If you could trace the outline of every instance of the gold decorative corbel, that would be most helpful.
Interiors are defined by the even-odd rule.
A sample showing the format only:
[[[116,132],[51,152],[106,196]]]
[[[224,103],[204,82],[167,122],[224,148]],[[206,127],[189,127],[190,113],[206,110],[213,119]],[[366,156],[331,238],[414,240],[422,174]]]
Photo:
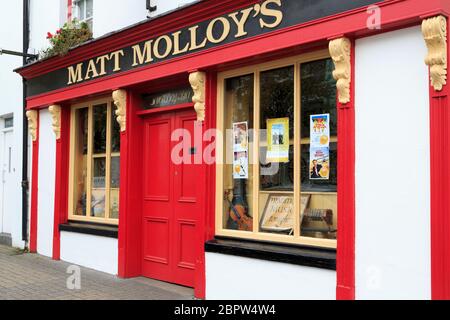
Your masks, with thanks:
[[[329,46],[329,51],[335,66],[335,70],[333,72],[333,76],[337,83],[338,99],[340,103],[345,104],[350,102],[350,94],[351,72],[351,41],[347,38],[343,37],[330,41]]]
[[[56,136],[56,139],[59,140],[61,135],[61,107],[58,105],[52,105],[48,108],[52,118],[52,127],[54,132]]]
[[[119,89],[121,90],[115,90],[112,95],[115,106],[116,105],[117,109],[115,112],[117,119],[118,124],[119,122],[121,132],[124,132],[126,129],[126,103],[127,93],[125,90]]]
[[[194,107],[197,114],[197,121],[205,121],[205,83],[206,75],[204,72],[200,72],[196,72],[190,73],[189,77],[189,81],[194,93],[192,100],[195,104]]]
[[[441,91],[446,84],[447,80],[447,21],[445,17],[441,15],[423,20],[422,25],[422,33],[428,49],[428,53],[425,62],[430,69],[431,84],[436,91]]]
[[[30,110],[26,112],[26,115],[28,120],[28,124],[29,132],[32,138],[32,141],[36,141],[37,137],[37,123],[38,111],[36,110]]]

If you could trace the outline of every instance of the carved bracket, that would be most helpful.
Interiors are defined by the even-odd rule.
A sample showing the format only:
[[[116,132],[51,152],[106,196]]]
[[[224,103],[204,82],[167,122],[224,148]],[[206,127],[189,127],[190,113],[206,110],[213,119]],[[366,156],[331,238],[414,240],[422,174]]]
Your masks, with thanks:
[[[126,129],[126,103],[127,93],[126,91],[121,89],[122,90],[118,90],[114,91],[112,95],[115,106],[116,105],[117,109],[115,112],[117,119],[118,124],[119,122],[121,132],[124,132]]]
[[[345,104],[350,102],[350,94],[351,72],[351,41],[347,38],[341,38],[330,41],[329,46],[329,51],[333,61],[335,65],[335,69],[333,72],[333,76],[337,83],[338,99],[341,104]]]
[[[443,87],[447,82],[447,19],[443,16],[436,16],[422,21],[422,33],[428,49],[428,54],[424,61],[430,68],[430,76],[432,85],[436,91],[441,91]]]
[[[58,105],[51,105],[48,109],[51,114],[52,118],[52,127],[54,132],[56,136],[56,139],[59,140],[61,136],[61,107]]]
[[[28,119],[28,124],[29,132],[32,138],[32,141],[36,141],[37,137],[37,123],[38,111],[36,110],[30,110],[26,112],[26,115]]]
[[[205,86],[206,74],[203,72],[194,72],[189,75],[189,81],[193,90],[194,94],[192,100],[195,104],[194,107],[197,114],[197,121],[205,121]]]

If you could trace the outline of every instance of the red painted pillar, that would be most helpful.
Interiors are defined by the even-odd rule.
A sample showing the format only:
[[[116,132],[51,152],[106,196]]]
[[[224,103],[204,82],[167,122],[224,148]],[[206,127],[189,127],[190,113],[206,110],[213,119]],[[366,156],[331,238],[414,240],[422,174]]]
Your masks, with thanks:
[[[120,178],[119,213],[118,242],[118,277],[125,278],[135,277],[141,275],[141,260],[142,258],[141,249],[142,195],[142,121],[137,114],[137,112],[142,104],[140,96],[135,94],[131,91],[126,91],[126,124],[125,131],[121,131],[120,138]]]
[[[36,112],[35,121],[37,122],[34,124],[35,128],[29,130],[34,130],[34,138],[32,142],[32,163],[31,194],[30,217],[30,239],[29,248],[31,253],[37,253],[37,240],[38,206],[38,170],[39,148],[39,110],[33,110],[29,112]],[[27,115],[29,119],[29,124],[33,116]]]
[[[70,108],[66,107],[61,108],[61,132],[60,137],[56,142],[56,163],[55,180],[54,219],[53,242],[53,254],[52,256],[54,260],[60,260],[60,236],[59,225],[67,222],[68,216],[68,196],[69,172],[70,126]]]
[[[198,240],[200,249],[197,255],[194,293],[196,298],[205,299],[206,295],[205,250],[204,251],[205,242],[214,239],[215,221],[215,163],[211,164],[206,163],[203,156],[202,171],[202,178],[203,183],[201,185],[202,189],[201,193],[206,195],[204,198],[204,203],[198,223]],[[203,144],[202,151],[205,152],[210,145],[215,143],[215,139],[213,136],[205,137],[205,134],[208,130],[216,128],[216,112],[217,90],[217,74],[214,72],[206,72],[205,96],[206,106],[205,121],[201,124],[203,138],[207,138],[207,140],[203,139]]]
[[[355,63],[354,46],[354,42],[351,43],[351,71],[350,102],[343,104],[337,101],[338,135],[338,166],[337,170],[338,180],[338,223],[337,246],[337,283],[336,298],[339,300],[355,300],[355,111],[354,107],[355,89],[354,83],[355,75],[354,69]]]
[[[446,300],[450,299],[450,165],[450,104],[449,99],[450,87],[447,83],[440,92],[436,90],[430,85],[430,157],[431,171],[430,175],[431,183],[431,268],[432,300]],[[447,31],[448,29],[448,18],[447,20]]]

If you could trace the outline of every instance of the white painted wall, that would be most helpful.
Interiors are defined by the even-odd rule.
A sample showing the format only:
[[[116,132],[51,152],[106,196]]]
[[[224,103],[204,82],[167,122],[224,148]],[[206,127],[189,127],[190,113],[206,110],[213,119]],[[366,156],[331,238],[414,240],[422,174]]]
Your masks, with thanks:
[[[67,4],[60,0],[41,0],[37,1],[30,1],[30,49],[31,53],[36,53],[49,47],[49,42],[46,38],[48,32],[55,34],[56,30],[60,28],[63,24],[60,18],[62,12],[66,12],[67,8]]]
[[[336,296],[336,272],[322,269],[298,266],[290,264],[267,261],[234,256],[212,253],[206,253],[206,299],[211,300],[261,300],[334,300]]]
[[[356,299],[431,299],[430,269],[430,203],[429,114],[428,72],[424,62],[426,49],[419,26],[363,39],[356,41],[356,180]]]
[[[146,2],[145,0],[126,0],[126,7],[123,0],[94,0],[94,6],[93,29],[94,37],[98,37],[113,31],[115,31],[147,19]],[[157,10],[151,13],[152,17],[177,8],[180,6],[193,2],[195,0],[153,0],[152,5],[157,5]]]
[[[118,273],[118,243],[117,239],[67,232],[61,232],[61,260],[96,270],[115,275]]]
[[[94,37],[98,37],[113,31],[118,30],[146,19],[146,5],[145,0],[128,0],[125,2],[122,0],[94,0],[93,5],[94,6],[93,10],[94,14],[93,21],[93,29]]]
[[[151,13],[151,17],[161,14],[165,12],[173,10],[196,1],[197,0],[152,0],[152,5],[156,5],[157,6],[157,10],[156,11]]]
[[[0,117],[7,115],[13,115],[14,119],[13,139],[14,141],[12,157],[14,186],[5,189],[4,197],[9,200],[12,209],[5,212],[7,224],[5,230],[11,233],[13,246],[24,248],[24,243],[22,240],[21,184],[22,176],[22,119],[23,115],[22,88],[22,82],[21,77],[13,72],[13,69],[22,66],[22,58],[6,55],[0,55],[0,94],[2,98],[0,105]],[[17,51],[22,51],[22,1],[3,1],[0,13],[0,47],[6,49]],[[3,148],[1,148],[0,153],[2,153]],[[0,159],[4,156],[0,154]]]
[[[52,120],[51,115],[48,109],[42,109],[39,114],[39,150],[38,173],[38,203],[37,236],[37,253],[48,257],[52,257],[53,247],[54,207],[56,149],[56,138],[52,128]]]

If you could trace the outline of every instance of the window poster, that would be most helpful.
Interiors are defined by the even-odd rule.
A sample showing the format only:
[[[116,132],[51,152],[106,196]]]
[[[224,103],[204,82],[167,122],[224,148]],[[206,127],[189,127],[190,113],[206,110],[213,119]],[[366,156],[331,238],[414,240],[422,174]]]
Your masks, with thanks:
[[[236,123],[233,123],[233,179],[248,179],[248,155],[249,157],[248,150],[249,141],[248,132],[248,122],[240,122]]]
[[[270,195],[267,201],[263,216],[261,223],[261,227],[263,230],[278,231],[288,231],[293,229],[295,216],[294,215],[294,201],[293,196]]]
[[[310,180],[329,180],[330,169],[329,163],[330,159],[329,154],[329,147],[321,147],[317,148],[311,147],[310,150]]]
[[[330,114],[321,114],[317,115],[310,115],[310,126],[311,130],[310,135],[311,140],[310,144],[311,148],[329,147],[330,137],[330,126],[329,128],[330,120]]]
[[[268,162],[279,163],[284,163],[289,162],[289,148],[290,144],[289,129],[289,118],[280,118],[276,119],[267,119],[267,136],[268,138],[267,155],[266,157]]]

